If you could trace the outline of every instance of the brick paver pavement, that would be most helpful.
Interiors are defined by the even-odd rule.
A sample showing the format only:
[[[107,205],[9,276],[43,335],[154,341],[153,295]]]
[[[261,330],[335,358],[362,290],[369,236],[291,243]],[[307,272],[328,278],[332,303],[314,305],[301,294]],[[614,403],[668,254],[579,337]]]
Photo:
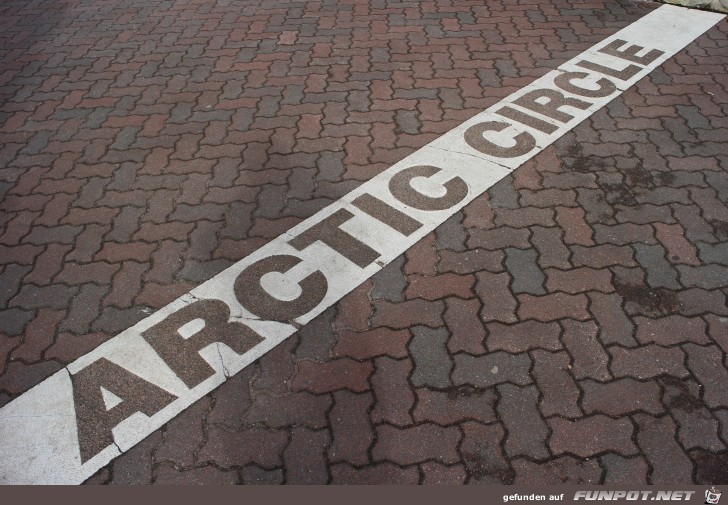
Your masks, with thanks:
[[[279,346],[92,477],[90,483],[728,483],[728,307],[728,26],[725,20],[487,192],[398,259]],[[623,0],[584,3],[492,1],[343,1],[121,0],[15,1],[0,5],[0,402],[7,403],[67,364],[220,271],[430,141],[658,6]]]

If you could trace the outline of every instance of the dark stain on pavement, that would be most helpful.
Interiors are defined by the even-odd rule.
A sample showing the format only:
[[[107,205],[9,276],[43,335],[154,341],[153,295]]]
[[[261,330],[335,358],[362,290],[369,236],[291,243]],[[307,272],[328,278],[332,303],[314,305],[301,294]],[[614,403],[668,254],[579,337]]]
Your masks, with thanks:
[[[695,462],[696,470],[696,483],[709,485],[722,484],[728,483],[728,473],[725,472],[728,467],[728,453],[715,455],[702,450],[699,450],[692,453]]]
[[[670,314],[674,312],[678,305],[676,296],[674,292],[660,288],[652,289],[645,285],[633,285],[616,282],[615,287],[616,292],[627,302],[635,303],[647,311],[652,312],[666,314]]]
[[[715,232],[716,237],[720,240],[728,240],[728,222],[716,219],[711,221],[710,222]]]
[[[467,468],[471,476],[477,480],[481,480],[486,477],[490,477],[498,480],[507,485],[513,484],[515,480],[516,474],[512,468],[503,468],[495,467],[479,455],[472,453],[463,453],[463,457],[467,465]]]
[[[664,386],[677,390],[677,393],[670,396],[667,402],[668,406],[673,408],[682,410],[685,412],[693,412],[704,407],[702,401],[691,393],[687,384],[676,378],[668,376],[666,376],[659,380]]]

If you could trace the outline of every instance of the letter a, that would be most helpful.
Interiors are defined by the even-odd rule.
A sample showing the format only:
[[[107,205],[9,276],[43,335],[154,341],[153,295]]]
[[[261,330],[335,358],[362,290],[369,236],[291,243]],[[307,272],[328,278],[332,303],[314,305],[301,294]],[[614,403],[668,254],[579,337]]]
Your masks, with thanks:
[[[76,415],[78,439],[82,464],[86,462],[114,442],[112,429],[122,421],[138,411],[150,417],[177,398],[177,397],[104,358],[100,359],[71,376]],[[106,403],[112,392],[116,400],[110,408]]]

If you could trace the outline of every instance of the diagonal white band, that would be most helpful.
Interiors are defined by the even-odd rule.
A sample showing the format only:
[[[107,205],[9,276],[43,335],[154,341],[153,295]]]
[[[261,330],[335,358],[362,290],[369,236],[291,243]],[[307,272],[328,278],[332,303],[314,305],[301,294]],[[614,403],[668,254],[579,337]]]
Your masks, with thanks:
[[[82,357],[0,409],[0,482],[16,484],[78,484],[248,365],[252,363],[385,266],[477,196],[602,107],[722,19],[724,15],[664,5],[435,140],[213,278]]]

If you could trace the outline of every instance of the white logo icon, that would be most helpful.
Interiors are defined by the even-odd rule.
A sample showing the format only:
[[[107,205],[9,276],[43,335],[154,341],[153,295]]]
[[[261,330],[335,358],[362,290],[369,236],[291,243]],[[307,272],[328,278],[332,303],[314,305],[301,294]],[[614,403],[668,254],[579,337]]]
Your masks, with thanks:
[[[705,503],[712,505],[717,505],[721,496],[721,492],[714,487],[709,488],[711,489],[705,491]]]

